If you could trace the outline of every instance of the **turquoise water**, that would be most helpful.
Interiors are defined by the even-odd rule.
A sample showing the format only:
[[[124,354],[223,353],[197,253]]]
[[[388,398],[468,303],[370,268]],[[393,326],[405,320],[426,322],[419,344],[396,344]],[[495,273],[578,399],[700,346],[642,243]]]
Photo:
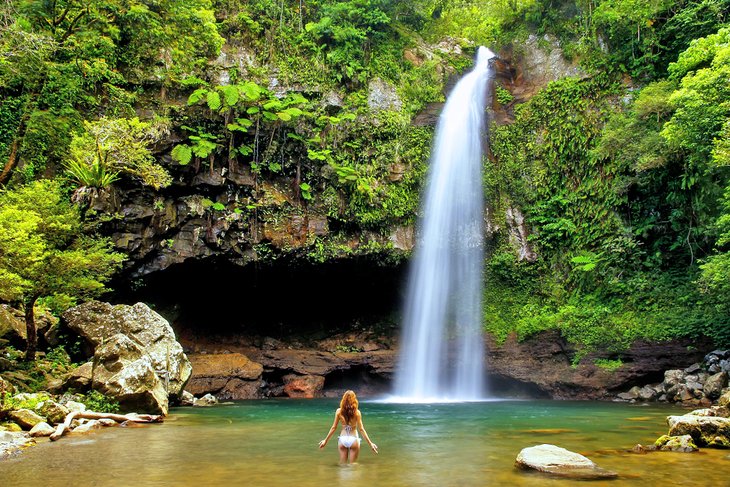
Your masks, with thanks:
[[[666,431],[665,416],[684,412],[677,408],[590,402],[514,401],[433,405],[410,405],[361,402],[365,426],[381,453],[376,456],[364,444],[358,465],[339,467],[335,436],[322,452],[316,447],[331,425],[337,403],[333,400],[271,400],[242,402],[205,409],[174,409],[164,424],[127,428],[111,428],[81,436],[69,435],[55,443],[44,441],[15,458],[0,462],[0,486],[197,486],[229,485],[252,486],[465,486],[478,485],[553,486],[576,485],[578,481],[559,480],[515,470],[512,463],[522,448],[548,442],[586,455],[603,468],[619,472],[620,480],[592,482],[591,485],[636,486],[672,485],[729,486],[730,451],[705,449],[693,454],[661,452],[639,455],[627,452],[635,443],[649,444]]]

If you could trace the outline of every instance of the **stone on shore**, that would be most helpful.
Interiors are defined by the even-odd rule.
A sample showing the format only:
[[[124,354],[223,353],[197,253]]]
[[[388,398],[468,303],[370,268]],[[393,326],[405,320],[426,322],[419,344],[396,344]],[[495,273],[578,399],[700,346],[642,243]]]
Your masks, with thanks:
[[[161,374],[161,378],[166,385],[168,394],[177,399],[191,375],[192,367],[181,346],[177,341],[172,328],[166,320],[143,303],[138,303],[132,306],[124,305],[113,305],[103,302],[91,301],[67,310],[63,316],[70,328],[83,336],[95,351],[113,336],[121,333],[140,346],[151,362],[152,370]]]
[[[78,402],[70,400],[66,402],[65,402],[64,406],[70,411],[68,412],[83,412],[87,409],[85,404]]]
[[[43,417],[28,409],[20,409],[12,411],[8,414],[9,418],[17,424],[24,430],[31,430],[35,426],[40,423],[46,421]]]
[[[85,392],[91,389],[93,374],[93,362],[90,361],[83,364],[67,374],[64,379],[63,387],[66,389],[72,389],[79,392]]]
[[[119,333],[112,337],[96,350],[95,359],[97,364],[94,370],[93,388],[117,400],[124,410],[166,415],[168,411],[168,395],[163,385],[155,371],[150,357],[143,349],[124,334]]]
[[[68,408],[52,400],[40,402],[36,408],[38,413],[46,418],[50,424],[63,422],[66,416],[70,411]]]
[[[13,455],[23,449],[36,443],[35,440],[26,433],[18,432],[0,431],[0,459]]]
[[[87,433],[94,430],[102,429],[105,425],[98,420],[91,420],[73,429],[73,433]]]
[[[54,433],[55,429],[46,422],[42,422],[37,424],[30,430],[29,435],[32,437],[47,437]]]
[[[703,391],[706,397],[713,400],[718,399],[722,393],[723,389],[728,385],[728,375],[725,371],[721,371],[707,378],[703,387]]]
[[[543,444],[523,449],[518,455],[515,464],[517,468],[534,470],[555,476],[574,479],[610,479],[619,477],[616,473],[601,468],[585,456],[579,454],[551,444]]]

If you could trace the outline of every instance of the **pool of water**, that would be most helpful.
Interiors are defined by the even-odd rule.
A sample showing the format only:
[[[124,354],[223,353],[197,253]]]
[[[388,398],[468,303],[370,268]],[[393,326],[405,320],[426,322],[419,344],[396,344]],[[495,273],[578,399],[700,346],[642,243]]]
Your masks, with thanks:
[[[693,454],[662,452],[639,455],[628,452],[635,443],[649,444],[666,431],[665,416],[684,412],[678,408],[593,402],[505,401],[453,404],[392,404],[363,401],[361,406],[367,431],[381,450],[377,457],[364,444],[358,465],[339,466],[335,436],[323,451],[316,447],[333,422],[336,400],[271,400],[241,402],[209,408],[175,408],[164,424],[128,428],[111,428],[81,436],[68,435],[54,444],[43,440],[17,457],[0,462],[0,486],[205,486],[219,485],[272,486],[470,486],[474,485],[549,486],[575,485],[576,481],[549,478],[516,470],[513,462],[522,448],[548,442],[586,455],[600,466],[619,473],[619,480],[594,482],[590,485],[729,485],[730,451],[705,449]]]

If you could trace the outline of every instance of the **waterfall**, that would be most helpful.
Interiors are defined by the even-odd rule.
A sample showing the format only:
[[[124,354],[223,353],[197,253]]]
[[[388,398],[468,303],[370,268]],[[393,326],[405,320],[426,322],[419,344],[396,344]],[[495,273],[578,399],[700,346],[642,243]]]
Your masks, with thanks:
[[[481,46],[477,53],[475,67],[457,83],[448,98],[438,122],[426,190],[422,203],[423,215],[418,234],[418,240],[410,270],[399,361],[395,384],[395,397],[405,401],[476,400],[483,398],[483,344],[481,315],[483,244],[482,140],[485,130],[484,113],[492,70],[489,62],[495,54]]]

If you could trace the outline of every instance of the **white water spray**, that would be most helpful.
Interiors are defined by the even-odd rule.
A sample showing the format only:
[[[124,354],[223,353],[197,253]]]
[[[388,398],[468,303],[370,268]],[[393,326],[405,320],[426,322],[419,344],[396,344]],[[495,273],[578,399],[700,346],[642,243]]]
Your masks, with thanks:
[[[483,245],[482,138],[485,132],[484,116],[490,77],[492,73],[489,61],[496,55],[484,47],[478,49],[475,68],[459,81],[448,98],[438,122],[429,175],[423,206],[424,215],[410,272],[399,363],[394,390],[397,400],[418,402],[479,400],[483,398],[483,347],[481,311]]]

